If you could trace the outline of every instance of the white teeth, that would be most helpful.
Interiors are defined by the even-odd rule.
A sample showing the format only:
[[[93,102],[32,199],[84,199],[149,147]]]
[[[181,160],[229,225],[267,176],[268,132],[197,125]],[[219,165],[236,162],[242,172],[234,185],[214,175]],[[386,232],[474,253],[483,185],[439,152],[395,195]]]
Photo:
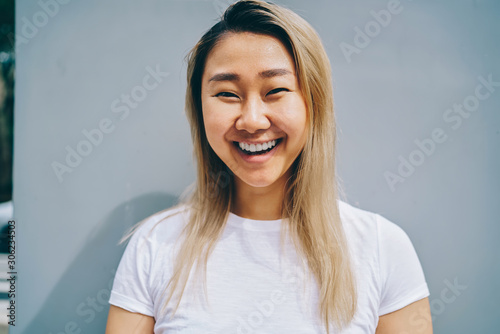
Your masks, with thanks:
[[[276,144],[276,140],[273,140],[268,142],[260,144],[253,144],[243,143],[241,142],[238,144],[240,148],[241,149],[245,151],[254,152],[258,152],[267,150],[273,148]]]

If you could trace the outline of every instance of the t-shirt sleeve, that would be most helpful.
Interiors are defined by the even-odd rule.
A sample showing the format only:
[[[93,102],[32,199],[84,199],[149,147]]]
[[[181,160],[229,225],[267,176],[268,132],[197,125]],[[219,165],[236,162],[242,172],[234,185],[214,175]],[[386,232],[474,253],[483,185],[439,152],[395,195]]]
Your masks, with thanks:
[[[123,254],[116,272],[110,296],[109,303],[135,313],[139,313],[150,316],[154,315],[153,299],[151,297],[149,283],[149,279],[152,260],[152,248],[151,241],[148,237],[149,226],[143,224],[132,236]]]
[[[429,296],[429,291],[421,265],[416,252],[409,237],[400,227],[381,216],[377,214],[377,219],[379,239],[380,293],[379,316],[393,312],[421,299]]]

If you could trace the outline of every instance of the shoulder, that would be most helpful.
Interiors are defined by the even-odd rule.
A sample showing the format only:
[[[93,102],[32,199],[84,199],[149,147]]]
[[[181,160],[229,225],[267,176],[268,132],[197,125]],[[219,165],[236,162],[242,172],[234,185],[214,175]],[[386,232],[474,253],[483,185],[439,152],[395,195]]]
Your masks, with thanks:
[[[339,201],[339,210],[347,241],[354,260],[359,265],[365,265],[368,260],[375,265],[376,270],[380,270],[383,279],[384,274],[392,273],[396,270],[404,271],[421,276],[421,269],[417,254],[412,242],[407,234],[401,227],[379,214],[356,208],[344,202]]]
[[[157,212],[137,223],[129,233],[131,236],[130,242],[136,242],[140,240],[144,240],[155,243],[157,242],[161,243],[177,237],[180,232],[188,220],[189,212],[189,207],[186,205],[179,205]]]
[[[361,291],[376,291],[376,294],[366,295],[359,297],[364,300],[360,303],[377,309],[377,316],[392,312],[429,295],[423,270],[414,247],[408,235],[401,227],[379,214],[354,207],[339,200],[339,210],[349,249],[358,278],[358,283]]]
[[[377,214],[353,206],[343,201],[339,200],[338,205],[340,215],[344,228],[349,230],[350,229],[363,230],[376,228],[377,220]]]
[[[358,208],[339,200],[338,203],[341,220],[347,237],[350,238],[359,238],[364,240],[385,241],[393,239],[406,239],[408,236],[401,227],[379,214]]]
[[[381,265],[391,263],[398,255],[404,257],[406,256],[413,257],[414,249],[411,241],[406,232],[399,226],[386,218],[380,214],[360,209],[339,200],[339,211],[347,242],[354,258],[368,259]]]
[[[135,225],[127,234],[130,238],[123,254],[116,272],[110,298],[110,304],[118,306],[131,312],[153,316],[155,307],[152,293],[156,287],[154,283],[159,273],[164,272],[168,267],[162,262],[158,262],[171,248],[170,246],[186,220],[187,207],[177,206],[156,213],[144,219]],[[172,262],[167,260],[166,265]]]

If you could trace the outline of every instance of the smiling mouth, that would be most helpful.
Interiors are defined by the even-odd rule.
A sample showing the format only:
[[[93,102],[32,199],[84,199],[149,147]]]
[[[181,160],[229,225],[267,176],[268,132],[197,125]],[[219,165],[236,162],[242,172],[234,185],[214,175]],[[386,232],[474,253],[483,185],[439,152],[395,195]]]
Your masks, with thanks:
[[[250,144],[242,142],[233,142],[236,147],[242,152],[248,155],[261,155],[271,151],[277,147],[282,141],[283,138],[277,138],[279,139],[269,141],[264,143],[256,144]]]

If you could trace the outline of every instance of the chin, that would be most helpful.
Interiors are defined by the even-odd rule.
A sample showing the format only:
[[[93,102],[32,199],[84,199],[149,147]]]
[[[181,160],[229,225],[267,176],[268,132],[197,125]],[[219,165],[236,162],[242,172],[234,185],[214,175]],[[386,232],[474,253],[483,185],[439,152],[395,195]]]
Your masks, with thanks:
[[[256,188],[264,188],[272,185],[274,182],[269,181],[265,181],[259,180],[260,181],[250,182],[245,182],[247,185]]]
[[[263,188],[268,187],[272,185],[277,182],[279,178],[277,177],[269,177],[269,174],[265,177],[260,176],[250,177],[248,175],[244,177],[243,178],[239,176],[238,177],[240,181],[240,182],[248,186],[256,188]]]

